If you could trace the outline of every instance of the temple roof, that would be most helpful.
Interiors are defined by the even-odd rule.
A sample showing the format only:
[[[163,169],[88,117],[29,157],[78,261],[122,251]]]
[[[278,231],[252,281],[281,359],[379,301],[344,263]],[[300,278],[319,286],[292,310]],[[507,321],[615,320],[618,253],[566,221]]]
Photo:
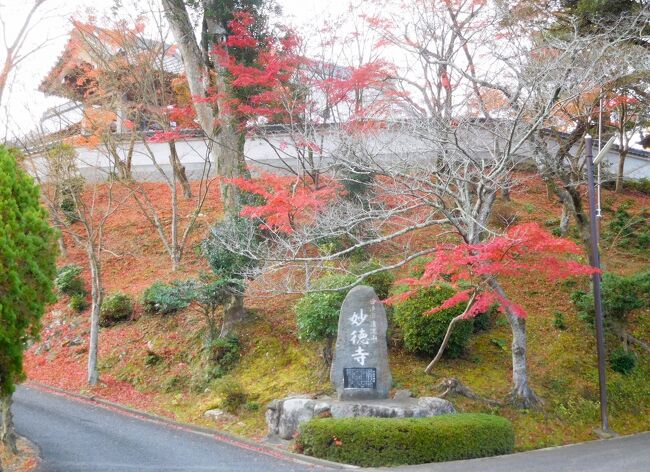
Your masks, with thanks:
[[[159,51],[164,52],[163,67],[166,72],[176,75],[184,71],[182,59],[176,47],[159,41],[147,39],[132,31],[102,28],[95,25],[75,21],[66,45],[52,68],[40,83],[38,90],[46,94],[58,96],[75,100],[79,100],[79,91],[75,89],[80,75],[99,66],[101,62],[111,57],[115,58],[122,54],[131,57],[138,52]]]

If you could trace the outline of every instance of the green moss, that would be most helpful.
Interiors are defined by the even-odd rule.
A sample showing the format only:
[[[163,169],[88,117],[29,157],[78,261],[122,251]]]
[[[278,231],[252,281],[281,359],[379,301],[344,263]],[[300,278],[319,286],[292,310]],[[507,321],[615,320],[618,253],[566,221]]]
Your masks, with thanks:
[[[253,349],[245,354],[238,366],[232,371],[232,375],[238,379],[247,389],[252,398],[263,404],[290,392],[308,392],[322,390],[323,386],[318,374],[318,367],[320,363],[317,352],[271,337],[266,337],[257,340]]]

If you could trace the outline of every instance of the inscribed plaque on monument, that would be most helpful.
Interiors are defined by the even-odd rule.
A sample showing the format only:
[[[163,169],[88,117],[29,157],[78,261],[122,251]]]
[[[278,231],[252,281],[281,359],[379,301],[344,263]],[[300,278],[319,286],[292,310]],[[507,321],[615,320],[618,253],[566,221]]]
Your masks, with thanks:
[[[363,388],[376,389],[376,383],[377,379],[376,374],[376,368],[344,368],[344,388]]]

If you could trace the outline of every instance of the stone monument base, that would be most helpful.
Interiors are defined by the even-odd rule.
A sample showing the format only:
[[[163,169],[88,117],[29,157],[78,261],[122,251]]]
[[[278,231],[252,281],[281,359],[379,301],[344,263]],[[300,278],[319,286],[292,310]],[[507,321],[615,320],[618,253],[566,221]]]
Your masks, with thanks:
[[[406,398],[375,400],[335,400],[328,397],[315,398],[305,395],[296,395],[273,401],[267,406],[266,419],[270,438],[277,437],[287,440],[293,439],[298,430],[300,424],[316,417],[332,417],[337,418],[358,417],[402,418],[407,417],[428,417],[456,412],[450,401],[435,397]]]

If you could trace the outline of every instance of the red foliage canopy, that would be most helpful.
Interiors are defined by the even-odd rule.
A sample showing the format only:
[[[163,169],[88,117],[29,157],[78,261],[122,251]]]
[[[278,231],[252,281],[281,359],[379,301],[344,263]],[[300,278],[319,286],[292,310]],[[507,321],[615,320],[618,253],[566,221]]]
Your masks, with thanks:
[[[391,298],[387,302],[392,303],[409,298],[416,293],[418,289],[442,283],[448,283],[458,290],[456,294],[428,312],[432,314],[461,303],[469,303],[474,295],[471,307],[467,310],[465,317],[470,318],[488,310],[490,306],[497,304],[501,312],[507,308],[516,316],[525,317],[526,313],[523,307],[512,302],[493,290],[487,282],[491,278],[499,276],[515,276],[533,273],[538,274],[551,281],[577,276],[592,275],[600,270],[567,258],[566,255],[577,255],[582,253],[582,249],[572,241],[551,235],[536,223],[527,223],[511,227],[506,234],[478,244],[445,244],[437,246],[435,254],[425,267],[423,275],[419,278],[402,279],[399,283],[407,284],[410,288],[407,292]]]
[[[330,181],[322,182],[320,187],[316,187],[305,179],[292,176],[283,176],[267,173],[261,173],[259,178],[253,179],[236,178],[229,180],[242,190],[260,196],[264,200],[262,204],[245,206],[241,212],[241,216],[263,219],[265,223],[260,226],[264,229],[272,228],[272,230],[284,233],[292,233],[298,225],[311,222],[318,211],[336,196],[338,189],[337,185]]]
[[[295,53],[298,43],[295,33],[288,30],[282,38],[272,37],[262,42],[255,37],[252,31],[255,22],[252,14],[246,11],[239,11],[228,24],[230,33],[225,42],[216,46],[213,51],[221,66],[226,68],[232,78],[230,85],[236,90],[233,97],[227,97],[230,109],[242,122],[262,116],[272,119],[276,115],[281,114],[283,110],[279,103],[290,80],[303,59]],[[237,59],[237,55],[231,53],[233,48],[239,50],[254,49],[257,57],[252,64]],[[223,91],[215,90],[213,94],[215,100]]]

